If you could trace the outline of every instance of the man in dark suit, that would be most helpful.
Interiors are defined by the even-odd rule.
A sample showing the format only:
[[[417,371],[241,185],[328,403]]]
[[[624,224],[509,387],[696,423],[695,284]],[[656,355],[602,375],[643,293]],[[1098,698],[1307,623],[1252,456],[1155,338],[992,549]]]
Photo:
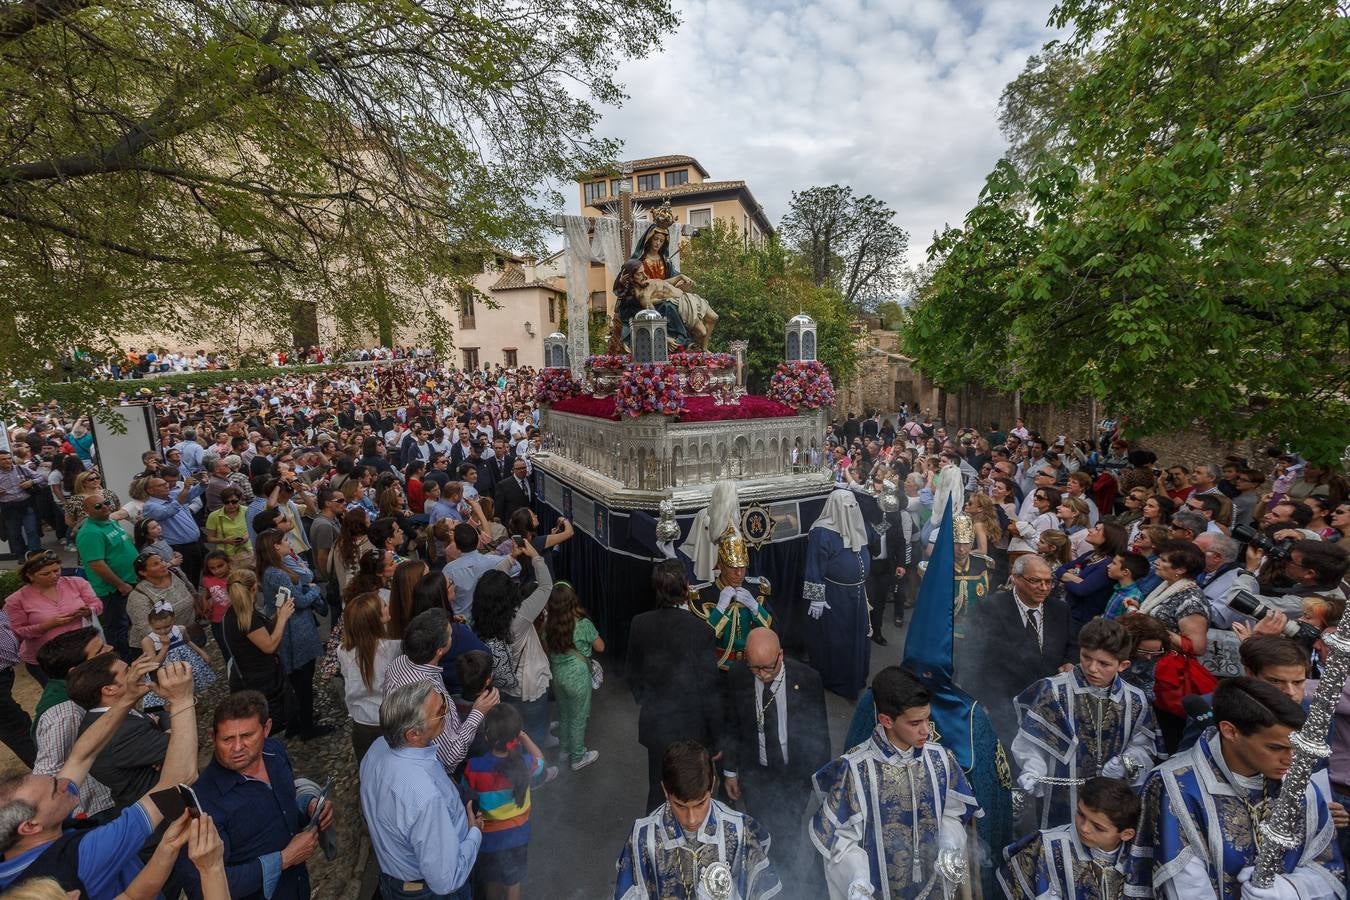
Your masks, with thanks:
[[[713,631],[688,608],[690,593],[681,561],[666,560],[653,567],[652,586],[658,608],[635,616],[630,625],[626,677],[639,708],[638,740],[648,751],[649,786],[645,810],[649,812],[665,801],[661,786],[661,766],[665,748],[677,740],[695,740],[707,747],[716,747],[722,723],[722,706]]]
[[[528,478],[526,460],[517,457],[513,462],[511,475],[504,480],[497,483],[494,493],[494,510],[500,522],[509,522],[513,513],[518,509],[532,507],[532,494]]]
[[[490,497],[495,497],[496,486],[511,479],[511,475],[514,456],[508,449],[505,438],[499,437],[493,440],[493,454],[479,465],[479,481],[477,488],[480,493]]]
[[[746,641],[745,658],[728,672],[721,764],[728,795],[735,801],[743,798],[747,812],[770,832],[771,857],[785,885],[800,883],[810,875],[800,864],[819,859],[803,842],[805,806],[813,794],[812,775],[832,758],[823,686],[819,674],[808,665],[784,657],[778,637],[772,629],[761,627],[751,630]]]
[[[977,606],[967,621],[965,639],[957,643],[956,682],[985,706],[999,738],[1008,746],[1017,734],[1018,722],[1012,699],[1037,680],[1070,668],[1079,661],[1078,636],[1072,625],[1069,607],[1062,599],[1047,599],[1054,582],[1049,566],[1039,555],[1029,554],[1014,562],[1012,577],[1013,590],[997,592]]]

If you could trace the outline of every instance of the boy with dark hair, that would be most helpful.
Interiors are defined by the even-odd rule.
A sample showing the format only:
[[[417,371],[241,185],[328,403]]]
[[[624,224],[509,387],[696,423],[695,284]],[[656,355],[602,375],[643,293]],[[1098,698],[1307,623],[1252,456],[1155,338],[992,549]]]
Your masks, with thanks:
[[[1039,827],[1048,828],[1069,824],[1077,807],[1077,792],[1086,779],[1100,775],[1140,784],[1162,752],[1152,707],[1143,691],[1122,680],[1119,675],[1131,666],[1134,639],[1123,624],[1098,617],[1084,625],[1079,634],[1079,664],[1067,671],[1037,681],[1015,699],[1020,727],[1010,749],[1017,771],[1017,786],[1040,800]]]
[[[1282,873],[1269,888],[1258,888],[1249,881],[1258,850],[1258,827],[1267,815],[1293,758],[1290,732],[1303,726],[1306,717],[1301,707],[1275,687],[1254,677],[1224,679],[1212,695],[1217,728],[1204,740],[1159,765],[1145,783],[1139,830],[1126,870],[1129,895],[1173,899],[1211,897],[1221,900],[1325,900],[1344,896],[1342,865],[1325,796],[1310,782],[1304,790],[1301,840],[1280,859]]]
[[[661,768],[661,788],[666,800],[649,815],[637,820],[618,860],[614,898],[643,898],[732,896],[752,900],[776,896],[783,888],[768,856],[771,837],[756,820],[716,800],[717,778],[709,750],[697,742],[684,740],[672,743],[664,752]],[[713,888],[721,878],[732,887],[731,894]]]
[[[1150,566],[1147,558],[1140,554],[1132,552],[1125,552],[1116,555],[1107,567],[1106,574],[1116,585],[1103,613],[1104,618],[1114,620],[1125,614],[1137,611],[1144,598],[1138,582],[1149,574]]]
[[[1004,862],[998,871],[998,880],[1008,900],[1028,900],[1049,895],[1068,900],[1120,900],[1124,889],[1124,862],[1130,856],[1129,843],[1135,835],[1141,804],[1131,785],[1123,780],[1098,776],[1088,779],[1079,791],[1074,823],[1036,832],[1003,849]]]
[[[966,880],[966,824],[981,813],[973,791],[951,751],[929,741],[931,725],[931,694],[911,675],[895,665],[879,671],[871,683],[878,723],[870,738],[821,768],[813,778],[821,806],[810,822],[810,837],[824,858],[830,899],[839,900],[854,897],[918,898],[947,893]]]

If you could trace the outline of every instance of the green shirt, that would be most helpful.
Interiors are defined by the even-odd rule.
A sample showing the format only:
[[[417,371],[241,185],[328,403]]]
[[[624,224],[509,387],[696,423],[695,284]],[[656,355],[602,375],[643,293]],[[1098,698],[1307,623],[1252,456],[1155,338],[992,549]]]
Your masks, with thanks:
[[[135,584],[138,580],[134,571],[134,562],[138,554],[133,541],[118,522],[109,519],[100,521],[87,517],[76,535],[76,545],[87,579],[97,596],[105,596],[116,592],[117,588],[98,576],[89,565],[93,561],[103,560],[117,577],[128,584]]]

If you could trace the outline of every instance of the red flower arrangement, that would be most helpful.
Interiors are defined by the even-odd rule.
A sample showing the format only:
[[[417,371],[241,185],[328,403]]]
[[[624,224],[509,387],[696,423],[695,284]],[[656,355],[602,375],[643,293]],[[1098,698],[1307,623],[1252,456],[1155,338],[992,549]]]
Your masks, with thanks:
[[[581,389],[579,384],[573,377],[570,369],[561,367],[542,369],[535,381],[535,399],[537,403],[550,405],[557,402],[577,395]]]
[[[835,393],[828,370],[817,360],[780,363],[771,380],[768,396],[775,401],[798,408],[816,409],[833,406],[835,399]]]
[[[669,361],[671,365],[686,368],[705,367],[717,369],[729,368],[735,365],[735,357],[729,353],[719,353],[696,351],[689,352],[677,352],[670,355]]]
[[[685,398],[674,367],[667,364],[646,364],[631,366],[625,369],[615,394],[615,409],[621,415],[636,417],[646,413],[656,413],[666,415],[676,415],[685,409]]]
[[[586,368],[591,369],[609,369],[624,368],[632,362],[632,357],[625,355],[613,354],[591,355],[586,361]]]

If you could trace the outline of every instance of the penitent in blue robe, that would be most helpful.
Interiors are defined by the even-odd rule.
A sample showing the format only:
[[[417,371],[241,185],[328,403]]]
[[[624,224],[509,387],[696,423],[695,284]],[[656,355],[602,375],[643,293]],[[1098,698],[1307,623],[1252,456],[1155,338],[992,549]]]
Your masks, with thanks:
[[[1218,733],[1160,764],[1145,782],[1140,827],[1126,865],[1127,897],[1175,896],[1179,893],[1173,881],[1192,864],[1204,867],[1213,896],[1221,900],[1240,900],[1242,892],[1238,876],[1244,868],[1254,865],[1258,854],[1256,831],[1262,809],[1275,799],[1279,785],[1257,777],[1252,780],[1263,784],[1248,786],[1226,766],[1220,748]],[[1311,782],[1305,790],[1302,842],[1284,855],[1281,868],[1298,882],[1299,896],[1308,900],[1345,896],[1341,861],[1326,800]]]
[[[702,827],[695,834],[686,834],[666,804],[636,821],[616,864],[617,875],[614,900],[707,900],[710,895],[700,885],[703,871],[716,862],[729,867],[736,900],[768,900],[780,894],[782,886],[769,858],[770,837],[765,829],[748,816],[713,799],[709,814]]]
[[[807,619],[806,643],[811,664],[820,674],[825,688],[852,701],[866,685],[870,665],[869,610],[865,586],[870,567],[870,555],[865,546],[856,551],[847,550],[839,533],[825,528],[814,528],[809,532],[803,591],[806,603],[824,600],[828,606],[819,619]]]
[[[1004,849],[1004,861],[997,871],[998,883],[1008,900],[1035,900],[1042,897],[1056,897],[1065,900],[1121,900],[1124,885],[1123,862],[1129,857],[1130,843],[1124,842],[1112,853],[1091,849],[1082,844],[1073,825],[1064,825],[1030,834]]]

